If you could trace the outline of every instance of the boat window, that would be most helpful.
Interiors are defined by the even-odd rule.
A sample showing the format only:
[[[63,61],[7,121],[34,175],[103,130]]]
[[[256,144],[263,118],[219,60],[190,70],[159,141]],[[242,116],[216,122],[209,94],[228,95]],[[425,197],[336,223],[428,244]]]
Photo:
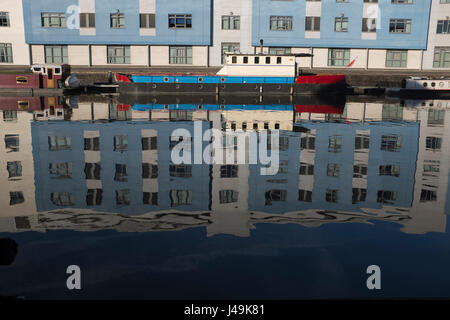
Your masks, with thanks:
[[[423,87],[427,87],[428,85],[427,81],[426,83],[425,81],[423,84]]]
[[[18,101],[17,104],[18,108],[21,109],[29,108],[29,102],[27,101]]]
[[[237,63],[237,58],[238,57],[234,56],[232,58],[232,63],[235,64]]]
[[[259,57],[255,57],[254,59],[254,63],[257,64],[259,64]]]
[[[243,57],[243,63],[246,64],[248,63],[248,57]]]
[[[270,64],[271,62],[271,58],[270,57],[266,57],[266,64]]]
[[[201,77],[199,77],[198,80],[198,82],[203,82],[203,78]]]
[[[37,67],[32,69],[34,69],[34,72],[40,72],[41,70],[42,69]]]
[[[168,82],[169,80],[168,76],[167,78],[166,76],[164,79],[164,82]]]
[[[28,82],[28,78],[26,77],[16,77],[16,83],[19,84],[27,84]]]
[[[282,62],[282,58],[281,57],[277,57],[277,64],[281,64]]]
[[[58,74],[56,75],[60,74],[61,70],[60,68],[55,68],[55,74]]]
[[[433,81],[431,84],[432,87],[435,87],[436,85],[435,81],[434,83]]]
[[[221,80],[221,82],[225,82],[225,78],[222,77]]]

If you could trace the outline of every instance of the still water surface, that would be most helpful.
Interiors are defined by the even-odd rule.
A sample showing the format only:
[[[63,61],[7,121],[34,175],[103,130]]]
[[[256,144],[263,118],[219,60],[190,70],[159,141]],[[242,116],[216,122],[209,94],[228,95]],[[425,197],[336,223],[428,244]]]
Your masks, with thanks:
[[[62,99],[41,101],[37,107],[15,108],[15,99],[0,99],[0,211],[0,238],[11,238],[18,244],[16,257],[3,247],[0,269],[0,295],[38,299],[45,298],[228,299],[356,298],[361,297],[450,297],[450,237],[446,219],[450,211],[450,101],[348,102],[344,105],[243,105],[143,104],[127,105],[101,101],[79,102],[76,109],[64,108]],[[279,172],[272,176],[261,175],[261,164],[196,164],[176,165],[170,162],[175,144],[170,138],[175,130],[182,128],[193,135],[196,121],[201,122],[201,132],[213,127],[226,132],[279,131]],[[66,287],[66,267],[77,264],[82,269],[82,291],[69,291]],[[368,265],[379,265],[382,273],[382,290],[369,291],[366,286]],[[221,141],[224,153],[237,149],[237,139],[229,136]],[[188,140],[188,146],[194,154],[196,146]]]

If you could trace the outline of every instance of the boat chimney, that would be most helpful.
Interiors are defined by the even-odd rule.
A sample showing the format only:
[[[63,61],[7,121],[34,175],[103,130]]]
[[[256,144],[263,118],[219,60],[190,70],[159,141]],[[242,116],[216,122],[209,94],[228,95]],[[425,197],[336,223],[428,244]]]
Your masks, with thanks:
[[[260,39],[260,54],[263,54],[263,46],[264,40],[262,39]]]

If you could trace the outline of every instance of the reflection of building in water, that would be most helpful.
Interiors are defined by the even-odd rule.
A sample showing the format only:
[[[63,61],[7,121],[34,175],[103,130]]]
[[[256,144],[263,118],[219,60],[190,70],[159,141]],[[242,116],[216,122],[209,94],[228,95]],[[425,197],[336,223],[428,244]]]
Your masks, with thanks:
[[[46,211],[64,207],[87,208],[97,211],[134,214],[141,214],[145,212],[167,210],[188,211],[209,210],[209,167],[205,165],[171,165],[171,149],[178,141],[169,140],[174,129],[185,129],[193,135],[194,122],[136,122],[132,123],[122,122],[98,123],[72,121],[68,122],[49,123],[33,122],[32,127],[35,170],[40,173],[36,176],[36,201],[38,211]],[[191,140],[185,143],[190,150]],[[208,122],[203,122],[204,131]]]
[[[436,231],[445,231],[445,217],[444,213],[450,214],[446,206],[450,201],[447,193],[450,170],[450,102],[444,101],[434,101],[433,108],[421,107],[418,108],[418,118],[420,122],[420,137],[418,145],[419,150],[416,167],[414,196],[414,200],[411,212],[414,220],[418,224],[405,225],[404,232],[418,233],[417,227],[425,223],[433,227],[432,229]]]
[[[32,123],[33,153],[36,169],[36,199],[38,215],[32,218],[2,219],[0,225],[9,225],[8,230],[16,231],[27,222],[33,230],[66,228],[78,230],[94,230],[110,228],[120,231],[162,231],[204,226],[209,236],[222,233],[248,237],[255,223],[296,223],[311,227],[329,223],[384,221],[398,222],[406,233],[444,232],[450,199],[448,193],[449,161],[449,111],[443,106],[430,108],[429,103],[412,109],[407,101],[404,108],[401,104],[349,103],[343,113],[315,114],[302,112],[262,110],[258,112],[250,111],[163,110],[139,111],[123,105],[93,103],[83,104],[72,110],[72,120],[144,120],[132,122],[123,121],[105,123],[84,121]],[[235,163],[208,165],[174,165],[170,163],[171,148],[179,141],[170,141],[172,130],[184,128],[193,133],[193,120],[203,120],[203,130],[212,127],[232,132],[251,131],[255,122],[261,124],[270,119],[268,127],[258,126],[259,131],[275,129],[277,122],[282,130],[279,143],[280,169],[275,176],[260,176],[261,166]],[[222,146],[225,153],[235,149],[237,141],[229,137],[223,139]]]
[[[2,191],[0,194],[0,216],[12,216],[27,215],[36,212],[36,206],[34,197],[35,193],[33,159],[32,148],[31,123],[33,117],[33,113],[25,111],[19,111],[15,108],[10,109],[4,108],[0,113],[0,182],[2,186]]]

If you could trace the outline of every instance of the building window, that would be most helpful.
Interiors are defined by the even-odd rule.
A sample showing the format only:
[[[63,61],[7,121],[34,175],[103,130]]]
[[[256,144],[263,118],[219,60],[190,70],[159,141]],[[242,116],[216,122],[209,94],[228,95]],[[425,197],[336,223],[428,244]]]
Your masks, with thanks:
[[[173,207],[183,205],[190,205],[192,204],[193,192],[190,190],[170,190],[169,194],[171,202],[171,206]]]
[[[299,175],[314,175],[314,166],[313,164],[301,163],[300,166],[299,171]]]
[[[433,68],[450,68],[450,47],[436,47],[434,53]]]
[[[272,55],[282,55],[291,54],[291,48],[283,47],[270,47],[269,50],[269,54]],[[270,58],[269,56],[268,58]],[[270,65],[270,62],[269,63]]]
[[[80,28],[95,28],[95,13],[80,13]]]
[[[438,20],[437,27],[437,34],[449,34],[450,32],[450,20]]]
[[[192,176],[192,165],[180,164],[182,165],[170,165],[169,168],[169,173],[171,177],[191,178]]]
[[[386,53],[386,67],[405,68],[407,67],[407,61],[408,51],[404,50],[387,50]]]
[[[10,23],[9,12],[0,12],[0,27],[9,27],[10,25]]]
[[[278,202],[283,201],[283,202],[287,200],[287,191],[285,190],[276,189],[272,190],[268,190],[265,194],[265,205],[271,205],[272,203],[272,201],[274,201]]]
[[[383,104],[382,111],[382,121],[403,121],[403,107],[399,104]]]
[[[86,201],[86,205],[91,206],[97,205],[101,205],[102,201],[102,197],[103,191],[102,189],[89,189],[87,190]]]
[[[22,168],[21,161],[14,161],[10,162],[8,161],[7,163],[8,179],[9,180],[13,181],[20,180],[20,178],[22,175]]]
[[[368,150],[370,145],[370,138],[368,135],[364,135],[360,134],[362,135],[357,135],[355,138],[355,150]]]
[[[377,22],[376,18],[363,18],[362,21],[362,32],[376,32],[376,26]]]
[[[392,191],[380,190],[377,194],[377,202],[382,203],[394,204],[394,203],[397,199],[397,192]]]
[[[6,122],[17,122],[17,110],[4,110],[3,113],[3,121]]]
[[[170,46],[169,51],[169,64],[192,64],[192,47],[190,46],[182,46],[178,47]]]
[[[24,197],[22,192],[20,191],[13,191],[15,192],[10,192],[10,206],[23,203],[24,201]]]
[[[390,22],[389,32],[392,33],[411,33],[411,19],[391,19]]]
[[[14,152],[19,152],[19,135],[14,134],[12,135],[5,135],[5,145],[6,151],[7,153]]]
[[[367,179],[367,174],[368,166],[365,164],[358,164],[353,166],[353,178]]]
[[[54,205],[59,206],[73,206],[74,204],[74,199],[72,194],[68,192],[55,192],[51,193],[51,200]]]
[[[312,136],[301,137],[301,149],[304,150],[315,150],[315,138],[316,137]]]
[[[239,202],[238,201],[238,192],[234,190],[220,190],[219,193],[220,204],[233,203]]]
[[[101,168],[100,163],[85,163],[85,171],[84,169],[85,175],[85,179],[88,180],[99,180],[101,179],[100,175],[101,171]]]
[[[130,46],[108,46],[107,49],[107,60],[108,64],[129,64],[131,63]]]
[[[329,49],[328,52],[328,66],[347,66],[350,62],[350,49]]]
[[[119,28],[125,28],[125,14],[123,13],[117,12],[115,13],[111,13],[110,16],[110,27],[115,29]]]
[[[423,169],[424,173],[423,176],[437,177],[439,172],[440,172],[440,161],[430,160],[425,160],[424,162]]]
[[[270,30],[277,31],[292,31],[293,23],[293,17],[291,16],[271,16],[270,19]]]
[[[390,136],[382,136],[381,146],[381,150],[384,151],[393,152],[397,152],[401,150],[402,142],[402,136],[392,135]]]
[[[298,196],[298,200],[300,201],[307,202],[312,202],[312,191],[306,190],[299,190]]]
[[[9,43],[0,43],[0,63],[12,63],[13,61],[12,49],[12,45]]]
[[[64,45],[65,46],[47,46],[46,44],[45,49],[45,59],[46,63],[53,64],[64,64],[68,63],[68,47]]]
[[[168,18],[169,24],[169,28],[182,28],[180,29],[192,28],[192,15],[190,14],[169,14],[169,20]]]
[[[429,151],[439,151],[441,150],[442,142],[442,138],[438,137],[426,137],[426,150]]]
[[[340,173],[340,165],[338,164],[328,164],[327,169],[327,176],[332,177],[339,177]]]
[[[143,204],[148,205],[158,205],[158,193],[156,192],[143,192]]]
[[[142,149],[143,151],[150,150],[157,150],[157,138],[156,136],[154,137],[143,137],[142,140]]]
[[[158,166],[154,164],[144,163],[142,163],[142,178],[145,179],[156,179],[158,176]]]
[[[155,14],[140,14],[140,28],[155,28]]]
[[[400,175],[400,165],[381,165],[379,168],[379,175],[382,176],[388,176],[399,177]]]
[[[66,18],[65,13],[41,13],[41,23],[42,27],[47,28],[66,28]]]
[[[305,30],[308,31],[320,31],[320,17],[306,17],[305,22]]]
[[[48,139],[49,149],[50,151],[54,151],[71,150],[71,138],[66,136],[49,136]]]
[[[120,182],[128,182],[128,172],[127,165],[125,164],[116,164],[115,167],[115,173],[114,180]]]
[[[116,190],[116,205],[121,206],[126,206],[130,205],[130,190],[128,189],[124,189],[120,190]]]
[[[84,138],[84,150],[87,151],[99,151],[100,149],[100,138],[98,137],[94,137],[90,138]]]
[[[325,196],[326,202],[338,203],[338,190],[331,189],[327,189],[326,192],[326,198]]]
[[[193,111],[191,110],[170,110],[169,113],[169,117],[170,121],[192,121]]]
[[[240,28],[240,16],[222,16],[222,30],[239,30]]]
[[[114,137],[114,151],[119,152],[124,152],[128,150],[128,139],[126,135],[119,135]]]
[[[220,168],[221,179],[222,178],[234,178],[238,177],[238,166],[236,165],[222,165]]]
[[[240,44],[238,43],[222,43],[222,58],[221,62],[223,65],[226,61],[225,60],[225,53],[232,53],[239,52],[240,48]]]
[[[348,32],[348,18],[346,17],[336,17],[335,20],[335,32]]]
[[[72,170],[73,170],[72,166],[72,162],[65,162],[63,163],[50,163],[49,166],[49,173],[51,177],[51,178],[58,179],[71,179],[72,177]]]
[[[334,135],[329,137],[329,143],[328,150],[329,152],[338,153],[342,151],[342,145],[343,137],[339,135]]]
[[[437,195],[436,191],[423,189],[422,188],[421,193],[420,202],[437,201]]]
[[[352,191],[352,204],[356,204],[358,203],[365,202],[367,193],[367,189],[357,188],[353,188]]]
[[[444,125],[445,115],[446,110],[442,110],[430,109],[428,112],[428,118],[427,125],[430,126],[442,126]]]

